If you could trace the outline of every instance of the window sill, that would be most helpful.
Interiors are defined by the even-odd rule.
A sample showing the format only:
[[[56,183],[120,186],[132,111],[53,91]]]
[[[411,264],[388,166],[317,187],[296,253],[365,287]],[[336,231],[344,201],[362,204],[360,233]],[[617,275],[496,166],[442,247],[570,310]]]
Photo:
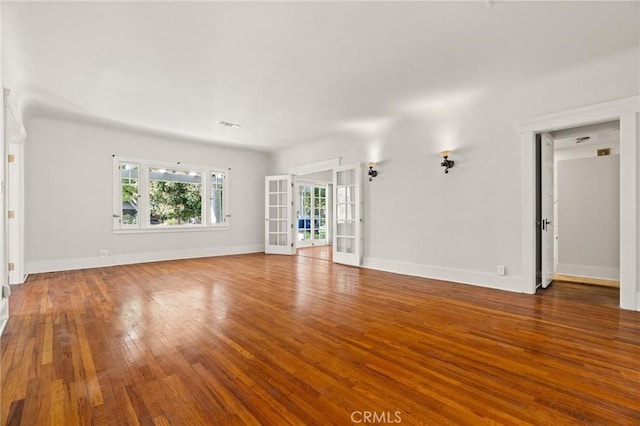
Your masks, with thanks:
[[[120,234],[156,234],[169,233],[196,232],[219,231],[225,231],[229,229],[228,225],[223,226],[207,227],[173,227],[151,228],[113,229],[113,234],[117,235]]]

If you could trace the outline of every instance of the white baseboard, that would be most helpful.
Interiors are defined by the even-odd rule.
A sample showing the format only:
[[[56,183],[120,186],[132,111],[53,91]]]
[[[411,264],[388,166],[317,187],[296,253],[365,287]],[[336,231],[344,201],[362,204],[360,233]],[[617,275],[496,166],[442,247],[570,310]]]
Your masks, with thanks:
[[[10,280],[9,284],[12,285],[17,285],[24,284],[24,283],[28,277],[28,274],[24,274],[22,277],[22,279],[16,279],[15,275],[12,280]]]
[[[0,336],[1,336],[8,321],[9,313],[9,305],[8,298],[0,298]]]
[[[601,267],[586,265],[578,265],[557,263],[555,273],[559,274],[590,278],[612,280],[620,280],[620,268],[615,268]]]
[[[218,247],[173,251],[152,252],[115,255],[104,257],[92,257],[48,260],[44,261],[31,261],[26,263],[26,269],[29,274],[72,270],[94,268],[121,265],[163,261],[207,257],[264,252],[264,245],[253,245],[251,246],[223,247]]]
[[[516,276],[508,275],[500,276],[488,273],[440,267],[389,260],[373,258],[364,258],[361,267],[406,275],[415,276],[472,285],[514,292],[523,292],[523,281],[521,276]]]

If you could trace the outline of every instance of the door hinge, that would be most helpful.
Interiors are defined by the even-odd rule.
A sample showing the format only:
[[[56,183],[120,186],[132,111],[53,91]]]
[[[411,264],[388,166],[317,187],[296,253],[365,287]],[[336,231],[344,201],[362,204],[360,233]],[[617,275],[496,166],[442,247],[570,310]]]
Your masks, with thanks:
[[[8,154],[7,158],[7,162],[10,163],[16,162],[15,161],[15,156],[12,154]]]
[[[294,244],[292,242],[291,245],[292,249],[294,246]]]
[[[15,269],[15,264],[13,263],[8,263],[8,271],[14,271]]]

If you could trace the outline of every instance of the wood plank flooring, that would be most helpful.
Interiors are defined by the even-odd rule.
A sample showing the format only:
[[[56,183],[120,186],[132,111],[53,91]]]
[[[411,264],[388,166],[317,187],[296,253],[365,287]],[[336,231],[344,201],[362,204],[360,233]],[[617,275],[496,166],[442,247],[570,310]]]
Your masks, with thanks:
[[[592,278],[560,274],[554,274],[553,279],[560,281],[577,283],[581,284],[596,285],[610,287],[619,288],[620,284],[619,280],[612,280],[596,278]]]
[[[1,341],[1,424],[18,425],[94,425],[369,424],[636,424],[640,424],[640,313],[617,309],[617,290],[556,282],[541,295],[523,295],[343,266],[307,257],[256,254],[133,265],[38,275],[12,290],[10,319]],[[599,292],[592,301],[588,295],[592,290]]]
[[[297,255],[300,256],[326,260],[331,261],[333,260],[333,247],[330,245],[325,245],[321,246],[316,246],[297,248]]]

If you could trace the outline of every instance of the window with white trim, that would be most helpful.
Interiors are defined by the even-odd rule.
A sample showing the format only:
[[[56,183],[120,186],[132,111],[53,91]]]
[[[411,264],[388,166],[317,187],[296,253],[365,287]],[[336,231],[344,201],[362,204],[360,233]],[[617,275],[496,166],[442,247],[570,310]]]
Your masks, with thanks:
[[[189,229],[225,229],[229,226],[228,201],[228,169],[217,167],[208,167],[188,165],[177,163],[172,164],[145,160],[120,158],[114,156],[114,204],[113,225],[115,231],[155,231]]]

